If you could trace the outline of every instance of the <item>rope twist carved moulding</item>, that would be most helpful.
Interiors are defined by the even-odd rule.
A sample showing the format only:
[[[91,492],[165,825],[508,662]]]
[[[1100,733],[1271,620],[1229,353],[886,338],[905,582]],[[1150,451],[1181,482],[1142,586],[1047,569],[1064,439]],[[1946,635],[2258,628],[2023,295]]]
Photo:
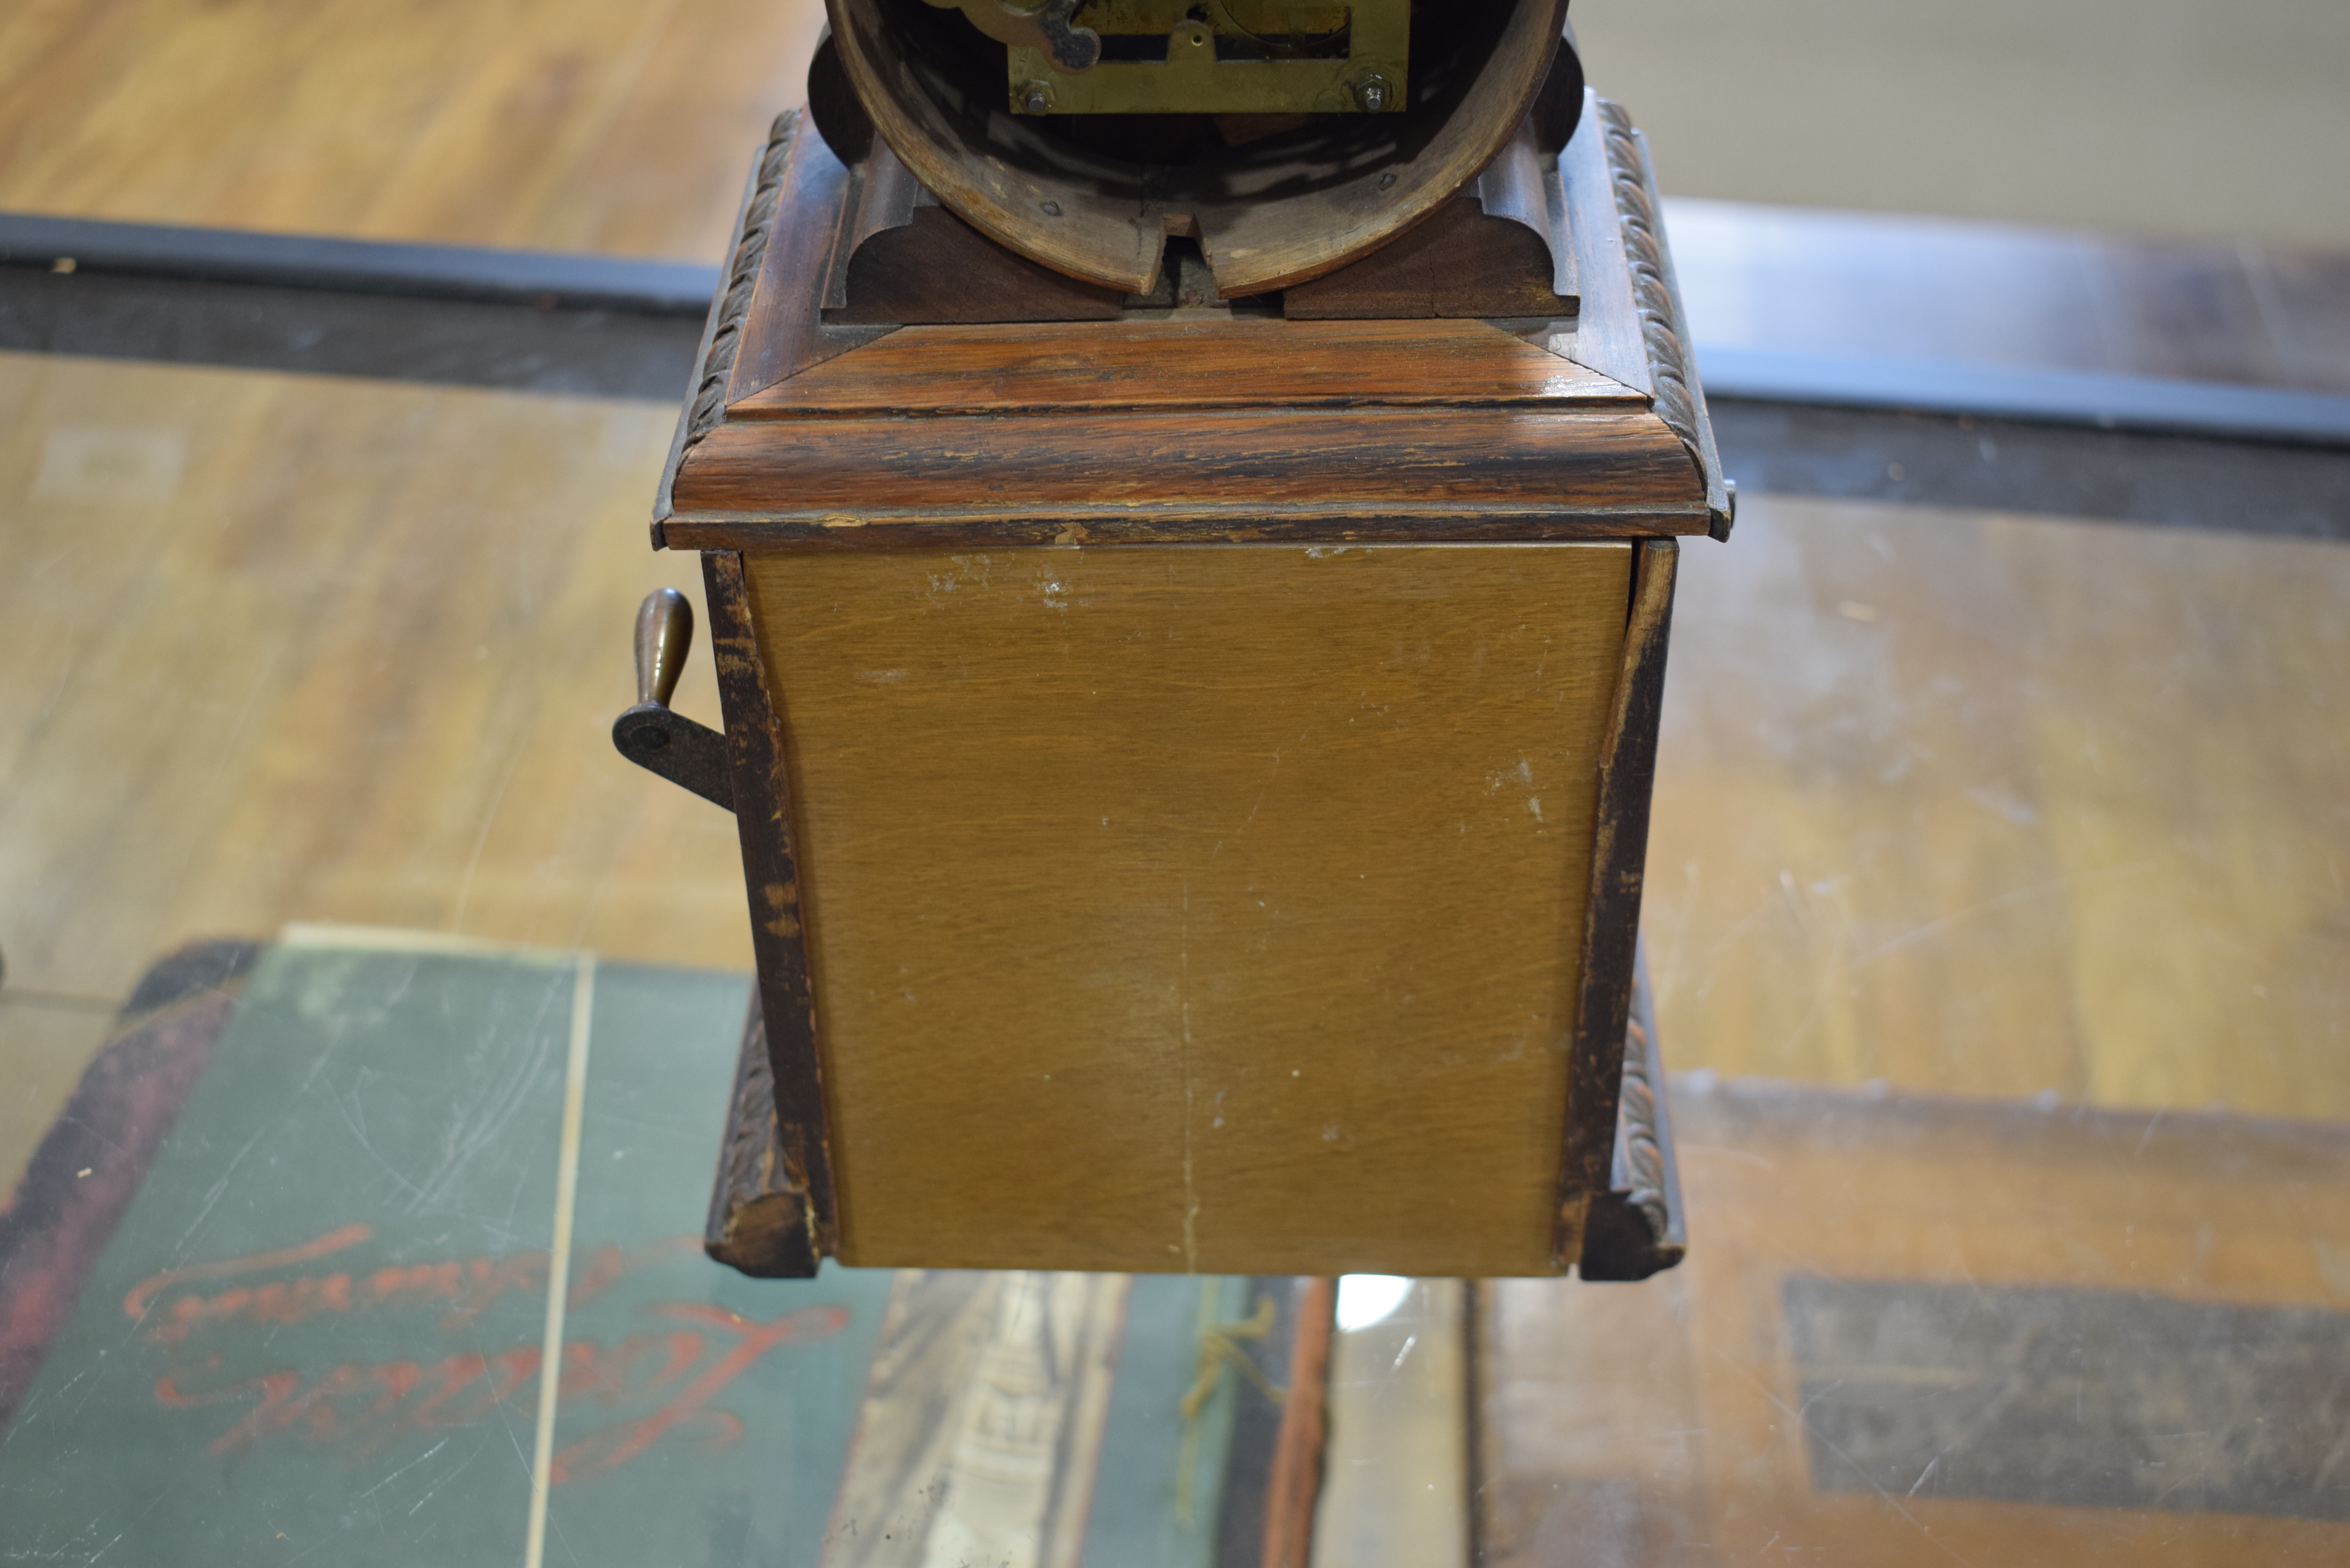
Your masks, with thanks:
[[[1663,254],[1638,135],[1626,109],[1604,98],[1598,102],[1614,194],[1624,240],[1625,254],[1651,369],[1655,411],[1681,441],[1702,475],[1705,469],[1686,353],[1664,269]]]
[[[712,337],[695,389],[684,445],[690,448],[716,428],[723,418],[730,379],[777,208],[785,167],[798,130],[799,110],[782,113],[774,123],[731,262]]]

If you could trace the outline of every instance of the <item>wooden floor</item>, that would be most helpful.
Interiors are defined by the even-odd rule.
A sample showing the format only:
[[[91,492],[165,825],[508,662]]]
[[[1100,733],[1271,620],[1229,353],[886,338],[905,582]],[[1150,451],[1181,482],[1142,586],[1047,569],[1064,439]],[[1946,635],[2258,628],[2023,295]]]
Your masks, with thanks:
[[[821,0],[15,0],[0,9],[0,210],[407,240],[710,259],[722,255],[742,192],[744,161],[775,114],[801,101]]]
[[[666,407],[20,356],[0,356],[0,1054],[10,1078],[0,1164],[13,1172],[96,1043],[103,1012],[163,950],[199,935],[266,935],[294,918],[418,928],[744,970],[751,954],[732,817],[620,761],[608,738],[611,719],[634,698],[628,642],[636,602],[663,581],[700,597],[694,561],[650,552],[644,520],[675,415]],[[714,724],[718,707],[705,649],[699,649],[676,701],[681,710]]]
[[[1761,496],[1747,501],[1731,543],[1688,550],[1676,612],[1645,924],[1668,1062],[1679,1067],[2131,1106],[2229,1106],[2271,1114],[2350,1117],[2350,547],[2300,540]]]

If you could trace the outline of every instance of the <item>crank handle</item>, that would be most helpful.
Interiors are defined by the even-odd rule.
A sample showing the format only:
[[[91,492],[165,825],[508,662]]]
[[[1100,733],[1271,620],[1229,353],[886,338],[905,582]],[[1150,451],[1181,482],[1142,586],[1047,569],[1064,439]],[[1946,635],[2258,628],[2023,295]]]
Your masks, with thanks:
[[[634,645],[639,701],[618,718],[611,732],[616,748],[629,760],[731,811],[734,806],[732,775],[724,736],[672,711],[669,705],[691,644],[693,618],[690,602],[675,588],[662,587],[647,596],[637,615]]]

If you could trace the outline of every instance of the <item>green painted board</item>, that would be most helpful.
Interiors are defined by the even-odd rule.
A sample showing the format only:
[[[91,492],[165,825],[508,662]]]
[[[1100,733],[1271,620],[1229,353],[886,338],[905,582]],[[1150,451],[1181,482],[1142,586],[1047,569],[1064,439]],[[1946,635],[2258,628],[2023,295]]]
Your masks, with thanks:
[[[1201,1333],[1249,1302],[1249,1282],[1071,1276],[950,1276],[830,1268],[813,1282],[750,1281],[703,1258],[698,1239],[748,990],[744,977],[528,954],[403,950],[327,941],[267,949],[156,1160],[0,1443],[0,1560],[176,1565],[321,1563],[359,1568],[514,1562],[671,1568],[862,1568],[932,1560],[957,1530],[1010,1529],[1010,1557],[1111,1568],[1206,1568],[1236,1401],[1263,1397],[1225,1374],[1187,1416],[1182,1404],[1202,1372]],[[983,1487],[941,1505],[984,1432],[1003,1423],[1004,1357],[1032,1341],[1067,1365],[1044,1522],[990,1526]],[[921,1303],[962,1303],[971,1352],[925,1384],[894,1346],[916,1343]],[[573,1180],[553,1418],[542,1426],[542,1366],[562,1186]],[[1083,1303],[1025,1337],[1006,1328],[1026,1299]],[[873,1470],[890,1424],[913,1434],[898,1471]],[[874,1525],[926,1508],[922,1545]]]

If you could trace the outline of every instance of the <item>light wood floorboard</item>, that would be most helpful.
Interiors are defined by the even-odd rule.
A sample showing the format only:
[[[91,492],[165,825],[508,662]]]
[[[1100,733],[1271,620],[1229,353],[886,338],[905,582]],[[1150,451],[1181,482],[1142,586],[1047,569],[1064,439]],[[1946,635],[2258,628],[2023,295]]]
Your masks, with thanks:
[[[608,740],[609,721],[634,698],[628,639],[637,597],[663,581],[700,595],[696,563],[650,550],[643,519],[674,416],[662,407],[208,370],[0,356],[0,477],[13,566],[0,595],[0,881],[16,890],[0,912],[10,987],[119,998],[154,955],[199,935],[266,935],[289,918],[396,925],[696,965],[747,967],[749,956],[732,818],[624,763]],[[716,722],[707,651],[699,649],[676,701],[682,711]]]
[[[799,103],[822,5],[816,0],[412,0],[380,5],[345,0],[23,0],[0,10],[0,209],[117,219],[461,244],[716,259],[724,252],[746,165],[774,114]]]
[[[2339,1117],[2350,1115],[2350,1081],[2341,1071],[2350,1003],[2350,549],[2333,544],[2024,517],[1754,496],[1728,546],[1694,545],[1682,568],[1649,861],[1646,926],[1668,1059],[1676,1067],[1968,1093]]]

